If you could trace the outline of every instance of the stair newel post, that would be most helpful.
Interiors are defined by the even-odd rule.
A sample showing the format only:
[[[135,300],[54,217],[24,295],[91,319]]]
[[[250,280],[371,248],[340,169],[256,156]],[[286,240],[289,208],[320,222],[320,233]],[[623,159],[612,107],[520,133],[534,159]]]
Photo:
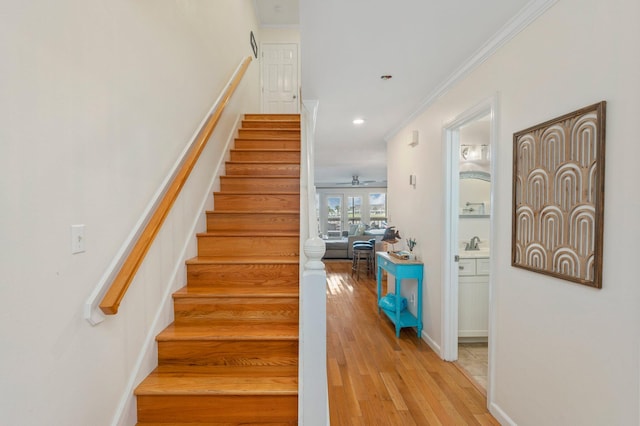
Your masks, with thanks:
[[[299,371],[299,390],[298,413],[299,424],[309,426],[325,426],[329,424],[328,388],[326,356],[326,275],[325,266],[321,259],[326,251],[325,243],[318,235],[318,220],[315,207],[315,188],[313,174],[313,122],[316,112],[310,112],[303,102],[301,118],[301,216],[301,239],[305,238],[301,258],[300,308]]]
[[[300,292],[300,345],[299,370],[300,374],[299,383],[299,424],[309,426],[325,426],[329,424],[328,409],[328,396],[326,356],[326,273],[324,264],[321,259],[325,251],[325,242],[318,237],[311,237],[304,242],[304,252],[307,259],[302,276]]]
[[[321,238],[314,236],[306,240],[304,244],[304,252],[307,260],[304,266],[305,271],[311,271],[318,270],[323,271],[325,270],[325,266],[321,259],[324,255],[326,249],[325,242]]]

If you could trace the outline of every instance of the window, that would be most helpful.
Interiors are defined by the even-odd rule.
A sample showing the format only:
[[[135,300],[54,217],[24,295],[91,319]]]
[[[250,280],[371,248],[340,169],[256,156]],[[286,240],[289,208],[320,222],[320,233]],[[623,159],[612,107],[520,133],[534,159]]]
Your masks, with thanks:
[[[347,217],[349,225],[354,224],[358,224],[362,222],[362,210],[361,212],[362,204],[362,196],[350,196],[346,199],[348,199],[348,206]]]
[[[377,228],[385,228],[387,219],[386,214],[386,193],[369,193],[369,226]]]
[[[327,188],[317,190],[317,210],[320,228],[319,233],[325,238],[340,238],[346,236],[345,231],[350,231],[351,225],[364,224],[372,228],[385,228],[387,217],[385,188]]]
[[[342,216],[343,210],[342,205],[343,199],[342,195],[336,196],[331,195],[326,198],[327,202],[327,222],[326,233],[330,236],[336,237],[341,235],[342,229]]]

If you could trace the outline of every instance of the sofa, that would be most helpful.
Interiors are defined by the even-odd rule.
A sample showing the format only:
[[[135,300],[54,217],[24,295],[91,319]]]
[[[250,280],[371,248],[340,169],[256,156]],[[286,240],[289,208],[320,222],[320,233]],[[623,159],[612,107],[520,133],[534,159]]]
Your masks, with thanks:
[[[363,227],[355,227],[352,225],[349,231],[344,231],[341,238],[333,238],[325,239],[326,250],[323,259],[353,259],[353,243],[356,241],[367,241],[373,238],[376,238],[376,251],[383,250],[384,243],[381,242],[384,233],[384,229],[366,229]]]

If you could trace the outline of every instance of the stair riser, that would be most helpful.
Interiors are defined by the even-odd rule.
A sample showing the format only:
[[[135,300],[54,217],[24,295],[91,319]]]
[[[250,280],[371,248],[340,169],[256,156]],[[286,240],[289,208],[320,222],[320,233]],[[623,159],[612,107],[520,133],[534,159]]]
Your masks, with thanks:
[[[299,214],[282,214],[260,213],[253,214],[249,213],[237,213],[207,212],[207,231],[225,231],[242,230],[243,232],[250,231],[275,231],[298,232],[300,223]]]
[[[262,288],[269,287],[280,289],[287,288],[298,289],[299,283],[299,269],[298,264],[187,264],[187,278],[189,286],[205,287],[214,289],[231,286],[242,287],[258,287]]]
[[[257,120],[270,121],[287,120],[296,121],[300,122],[300,114],[293,113],[289,114],[273,114],[257,113],[259,114],[253,113],[246,113],[243,118],[246,120]]]
[[[300,130],[300,122],[291,120],[292,121],[278,120],[248,120],[246,119],[242,121],[242,128],[246,129],[253,128],[258,128],[262,129],[266,128],[283,129],[295,129]]]
[[[248,139],[236,138],[234,146],[237,149],[293,149],[300,150],[301,145],[299,140],[280,140],[258,139]]]
[[[297,323],[299,317],[298,298],[185,298],[174,299],[175,324],[217,323],[245,321],[255,322],[276,322]]]
[[[223,257],[235,256],[242,257],[281,256],[298,256],[299,252],[299,238],[295,236],[291,237],[283,236],[255,237],[231,236],[212,236],[206,234],[202,235],[198,235],[198,255],[207,257],[225,256]]]
[[[298,362],[298,340],[256,340],[188,341],[158,341],[158,364],[164,366],[176,365],[225,366],[295,366]]]
[[[230,155],[231,161],[248,162],[284,162],[300,164],[300,151],[290,151],[246,150],[231,150]]]
[[[250,395],[242,396],[198,395],[194,396],[180,395],[161,395],[155,396],[141,395],[137,397],[138,407],[138,422],[214,422],[234,424],[253,424],[273,422],[290,422],[293,426],[297,421],[297,413],[298,397],[293,395],[271,396]]]
[[[247,162],[232,163],[228,162],[225,166],[227,176],[283,176],[300,177],[300,164],[284,163],[280,164],[276,163],[245,163]]]
[[[242,129],[242,128],[238,130],[238,137],[243,138],[258,138],[281,139],[300,140],[300,129]]]
[[[242,211],[249,212],[272,211],[282,210],[291,211],[299,211],[300,203],[300,198],[298,194],[273,194],[269,195],[255,194],[238,194],[214,193],[214,205],[215,211]]]
[[[275,177],[250,177],[240,176],[230,177],[226,176],[220,180],[221,192],[262,192],[271,193],[288,192],[299,193],[300,187],[300,179],[296,177],[287,178]]]

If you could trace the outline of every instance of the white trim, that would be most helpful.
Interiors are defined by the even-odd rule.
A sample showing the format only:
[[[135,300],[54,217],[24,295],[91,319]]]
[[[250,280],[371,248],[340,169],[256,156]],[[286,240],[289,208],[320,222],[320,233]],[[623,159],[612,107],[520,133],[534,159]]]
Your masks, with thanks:
[[[232,75],[225,87],[221,92],[216,100],[195,131],[190,141],[185,147],[170,173],[164,180],[154,195],[151,201],[127,238],[121,247],[85,303],[83,309],[84,313],[84,317],[90,324],[94,326],[104,321],[106,317],[99,308],[99,304],[106,293],[110,284],[117,274],[125,260],[126,256],[131,252],[135,243],[152,216],[158,205],[167,191],[171,183],[185,161],[188,154],[192,147],[195,143],[200,132],[209,118],[218,106],[242,67],[242,61]]]
[[[489,409],[490,413],[494,416],[499,423],[504,426],[508,425],[509,426],[517,426],[517,423],[510,418],[498,405],[494,403],[489,403]]]
[[[489,300],[488,347],[488,369],[487,376],[488,380],[487,399],[487,405],[490,406],[495,403],[495,382],[496,350],[498,337],[496,328],[497,320],[496,286],[495,281],[497,268],[496,265],[496,256],[491,256],[489,263]],[[499,125],[500,118],[499,109],[499,93],[496,93],[491,99],[490,142],[492,153],[490,166],[491,178],[493,182],[499,182],[501,178],[497,165],[498,164],[497,153]],[[492,242],[497,241],[497,228],[495,220],[495,207],[496,185],[492,182],[490,196],[490,237]]]
[[[442,298],[443,359],[450,361],[457,361],[458,353],[457,349],[458,339],[458,292],[457,265],[452,258],[454,252],[451,241],[457,241],[457,222],[453,219],[458,215],[452,211],[454,203],[450,197],[458,193],[458,179],[451,178],[458,173],[453,169],[459,148],[459,142],[458,135],[460,127],[487,114],[491,114],[490,125],[490,145],[492,150],[491,171],[491,181],[496,182],[499,178],[496,174],[496,157],[498,126],[498,93],[482,101],[459,115],[454,119],[443,126],[443,150],[445,158],[445,174],[444,178],[445,184],[444,200],[445,208],[445,236],[443,240],[443,248],[444,252],[442,268],[444,272]],[[496,338],[495,327],[496,319],[494,282],[495,272],[495,256],[491,256],[489,261],[490,269],[489,280],[488,377],[487,402],[488,406],[493,403],[495,383],[494,363],[495,359]],[[492,183],[490,195],[490,241],[497,241],[494,209],[495,183]]]
[[[302,100],[303,107],[308,111],[308,118],[310,122],[309,125],[309,131],[313,136],[315,133],[316,126],[317,122],[317,116],[319,105],[319,100]]]
[[[207,203],[212,195],[214,187],[218,180],[232,142],[239,126],[242,116],[240,114],[236,119],[223,150],[224,155],[220,156],[210,183],[196,212],[198,212],[190,228],[179,256],[172,272],[169,284],[165,290],[160,304],[157,310],[134,366],[127,384],[114,415],[112,426],[123,425],[126,409],[135,397],[133,393],[140,379],[145,377],[149,372],[141,373],[145,360],[155,354],[155,336],[169,324],[160,323],[165,317],[163,313],[171,310],[172,298],[172,292],[184,285],[183,280],[177,282],[179,273],[184,265],[187,258],[187,252],[192,240],[196,233],[198,225],[205,211]]]
[[[458,305],[458,294],[457,265],[452,258],[453,249],[452,242],[458,240],[457,221],[452,220],[454,213],[452,209],[454,194],[459,194],[458,181],[450,178],[457,172],[451,168],[455,166],[453,154],[459,151],[459,126],[455,124],[448,124],[443,128],[444,178],[445,183],[443,204],[444,208],[444,220],[445,236],[443,240],[443,261],[442,268],[443,272],[442,305],[442,358],[446,361],[457,361]]]
[[[423,329],[422,334],[422,338],[437,355],[441,358],[442,358],[442,351],[440,345],[438,345],[436,341],[427,333]]]
[[[407,126],[439,98],[453,87],[457,83],[477,67],[484,62],[500,48],[513,38],[559,0],[532,0],[513,18],[508,22],[464,63],[458,68],[445,80],[432,91],[420,104],[416,110],[384,136],[384,141],[390,141],[396,134]]]

